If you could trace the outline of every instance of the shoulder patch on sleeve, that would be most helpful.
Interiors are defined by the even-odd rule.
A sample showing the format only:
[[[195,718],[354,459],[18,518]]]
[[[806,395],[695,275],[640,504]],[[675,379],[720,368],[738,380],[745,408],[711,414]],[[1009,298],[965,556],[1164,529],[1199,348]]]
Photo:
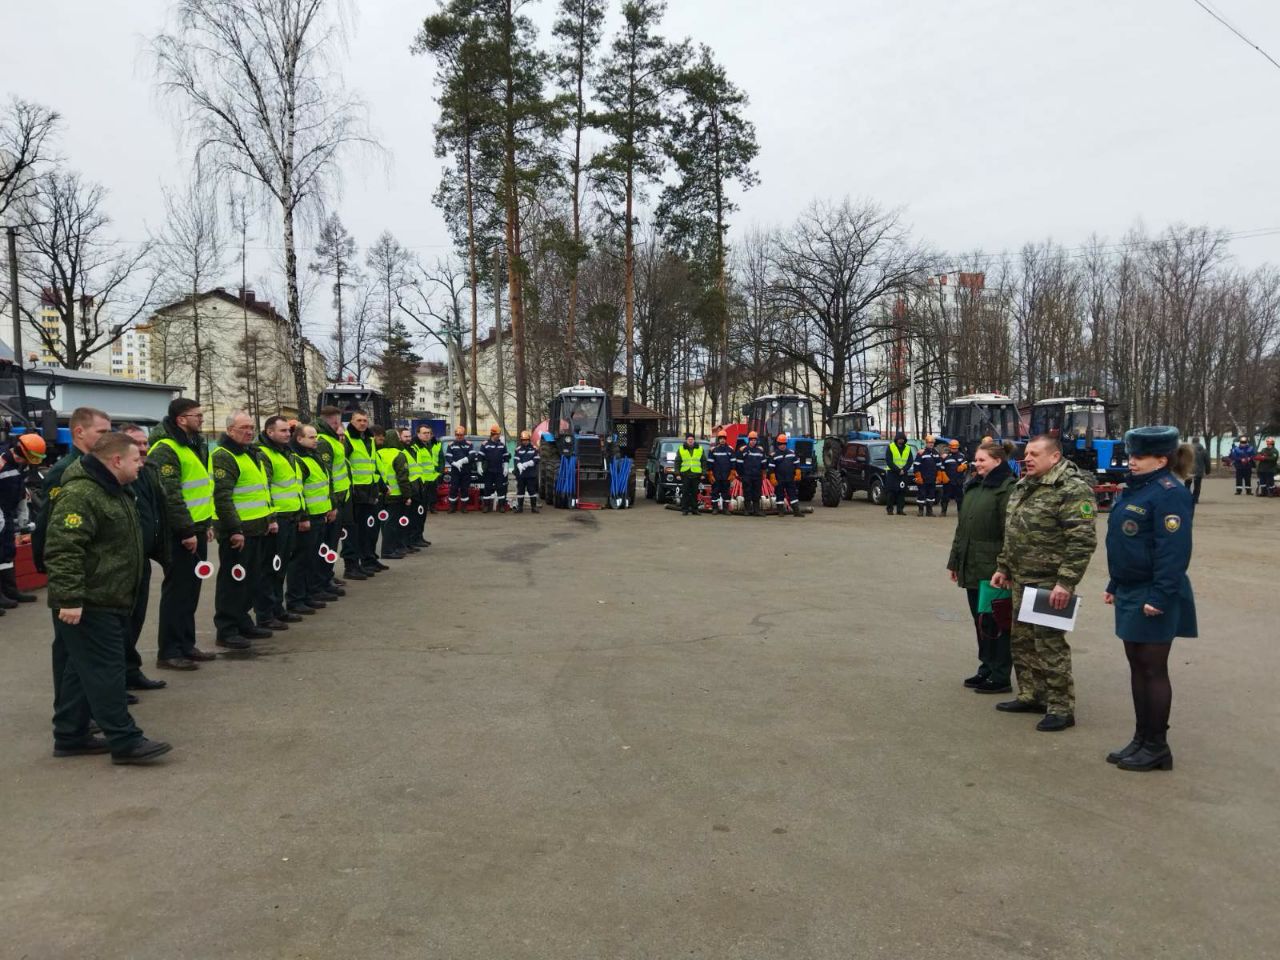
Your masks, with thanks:
[[[73,512],[65,514],[63,523],[64,527],[71,529],[79,528],[82,524],[82,518],[80,514]]]
[[[1175,514],[1171,514],[1164,517],[1164,525],[1166,530],[1171,533],[1175,533],[1180,529],[1181,523],[1181,517]]]
[[[1166,476],[1166,477],[1159,478],[1162,486],[1167,489],[1172,489],[1177,486],[1176,482],[1171,478]]]
[[[215,468],[214,473],[215,478],[220,479],[225,479],[227,476],[226,470],[220,467],[219,468]]]
[[[1081,516],[1091,520],[1096,515],[1096,508],[1093,502],[1088,500],[1082,500],[1078,505],[1078,510]]]
[[[166,463],[161,466],[161,474],[164,476],[173,476],[176,472],[173,465]]]
[[[61,486],[56,486],[51,488],[47,497],[51,500],[56,499],[59,495],[62,489]]]

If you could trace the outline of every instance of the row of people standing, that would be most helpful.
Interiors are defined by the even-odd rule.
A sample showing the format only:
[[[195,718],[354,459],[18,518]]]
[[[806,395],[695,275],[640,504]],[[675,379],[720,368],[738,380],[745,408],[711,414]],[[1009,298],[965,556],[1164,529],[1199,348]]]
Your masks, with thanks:
[[[908,488],[913,480],[916,486],[917,516],[934,517],[934,507],[940,504],[942,516],[946,516],[950,502],[955,502],[958,510],[964,495],[964,483],[969,466],[957,440],[950,440],[945,450],[939,450],[934,435],[927,436],[924,444],[918,452],[911,447],[904,432],[897,432],[886,451],[886,514],[891,515],[904,515]]]
[[[1004,713],[1041,715],[1037,730],[1057,732],[1075,725],[1075,694],[1069,645],[1063,630],[1017,619],[1025,590],[1045,589],[1051,610],[1064,610],[1071,602],[1096,546],[1096,508],[1090,479],[1064,457],[1057,439],[1041,435],[1027,443],[1022,479],[1015,480],[1009,465],[1013,444],[984,441],[976,454],[947,564],[952,580],[966,590],[978,640],[979,669],[963,683],[979,693],[1011,692],[1011,673],[1017,676],[1018,696],[995,706]],[[1105,758],[1125,770],[1144,771],[1173,768],[1167,733],[1171,699],[1168,659],[1173,638],[1197,636],[1195,604],[1187,571],[1191,555],[1192,495],[1183,481],[1194,468],[1195,452],[1172,427],[1147,427],[1129,431],[1125,438],[1130,466],[1129,479],[1110,513],[1106,540],[1109,578],[1103,600],[1115,608],[1116,629],[1129,663],[1136,730],[1130,742]]]
[[[509,453],[497,424],[490,427],[489,438],[476,449],[466,438],[466,431],[461,425],[455,429],[455,438],[443,452],[443,463],[447,466],[449,481],[449,513],[464,512],[469,501],[476,468],[480,469],[481,483],[481,504],[483,512],[497,512],[508,504],[509,470],[514,470],[517,490],[515,512],[522,513],[527,501],[533,514],[539,512],[538,501],[539,455],[528,430],[522,431],[514,451]]]
[[[802,517],[796,475],[801,463],[795,452],[788,447],[786,434],[778,434],[773,450],[768,452],[760,445],[758,433],[752,430],[736,449],[729,447],[726,433],[720,431],[711,450],[705,450],[692,433],[688,433],[682,446],[676,451],[676,466],[681,485],[681,514],[689,516],[699,515],[698,492],[705,478],[710,484],[711,513],[728,515],[731,499],[731,485],[735,474],[741,483],[745,511],[748,516],[760,516],[764,478],[770,474],[774,477],[775,514]]]
[[[348,430],[336,408],[324,408],[314,425],[269,416],[257,438],[254,422],[243,410],[232,414],[212,454],[203,439],[203,413],[197,401],[179,397],[151,437],[133,424],[114,431],[106,413],[83,407],[70,416],[73,447],[45,476],[45,503],[33,535],[33,560],[49,575],[49,603],[54,613],[55,756],[111,753],[115,763],[147,763],[169,751],[169,744],[145,738],[128,710],[136,691],[163,689],[167,682],[145,676],[136,646],[146,615],[152,559],[163,566],[156,667],[191,672],[217,656],[196,644],[196,615],[203,581],[213,574],[207,546],[217,539],[219,561],[215,591],[215,644],[229,651],[246,652],[257,642],[299,623],[343,597],[348,580],[365,580],[391,568],[383,560],[399,560],[430,545],[423,536],[428,501],[434,502],[429,464],[439,462],[439,446],[425,427],[407,449],[396,432],[372,426],[362,411],[353,412]],[[345,561],[344,580],[335,575],[339,544]],[[105,738],[89,732],[95,721]]]
[[[1267,497],[1276,496],[1276,476],[1280,468],[1280,452],[1276,446],[1274,438],[1268,438],[1261,449],[1256,448],[1248,436],[1240,436],[1232,446],[1225,460],[1235,471],[1235,495],[1253,495],[1253,471],[1258,470],[1258,495]]]

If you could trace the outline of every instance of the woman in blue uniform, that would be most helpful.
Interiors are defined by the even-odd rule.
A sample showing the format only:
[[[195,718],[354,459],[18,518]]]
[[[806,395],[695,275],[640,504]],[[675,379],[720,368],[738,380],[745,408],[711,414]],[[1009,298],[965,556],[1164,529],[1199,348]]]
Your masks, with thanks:
[[[1114,605],[1117,631],[1129,661],[1137,729],[1131,742],[1106,758],[1126,771],[1172,770],[1172,755],[1166,739],[1171,700],[1168,658],[1174,637],[1197,637],[1196,609],[1187,570],[1192,552],[1192,502],[1183,480],[1193,465],[1194,453],[1190,445],[1180,444],[1176,427],[1157,426],[1132,429],[1125,436],[1131,476],[1111,511],[1106,542],[1110,577],[1103,602]]]

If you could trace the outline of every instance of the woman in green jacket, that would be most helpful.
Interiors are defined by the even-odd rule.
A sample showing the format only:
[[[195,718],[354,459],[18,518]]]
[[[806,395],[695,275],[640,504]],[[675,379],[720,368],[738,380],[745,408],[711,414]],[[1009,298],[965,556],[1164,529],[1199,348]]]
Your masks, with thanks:
[[[1009,693],[1012,664],[1010,640],[1012,617],[1011,602],[1008,598],[993,600],[991,613],[979,613],[980,584],[991,579],[1003,542],[1007,501],[1017,481],[1008,462],[1015,449],[1011,441],[987,441],[979,446],[973,462],[974,474],[966,485],[950,556],[947,565],[952,581],[966,590],[977,636],[979,664],[978,672],[964,681],[964,685],[979,693]]]

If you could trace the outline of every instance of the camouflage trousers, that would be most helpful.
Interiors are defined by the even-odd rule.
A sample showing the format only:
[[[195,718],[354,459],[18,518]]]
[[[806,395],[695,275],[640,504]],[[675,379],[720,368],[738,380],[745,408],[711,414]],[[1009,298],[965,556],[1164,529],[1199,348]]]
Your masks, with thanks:
[[[1015,582],[1012,591],[1014,620],[1011,631],[1011,654],[1018,685],[1018,699],[1046,705],[1049,714],[1074,715],[1075,700],[1070,649],[1064,631],[1021,622],[1016,619],[1022,602],[1023,584]]]

